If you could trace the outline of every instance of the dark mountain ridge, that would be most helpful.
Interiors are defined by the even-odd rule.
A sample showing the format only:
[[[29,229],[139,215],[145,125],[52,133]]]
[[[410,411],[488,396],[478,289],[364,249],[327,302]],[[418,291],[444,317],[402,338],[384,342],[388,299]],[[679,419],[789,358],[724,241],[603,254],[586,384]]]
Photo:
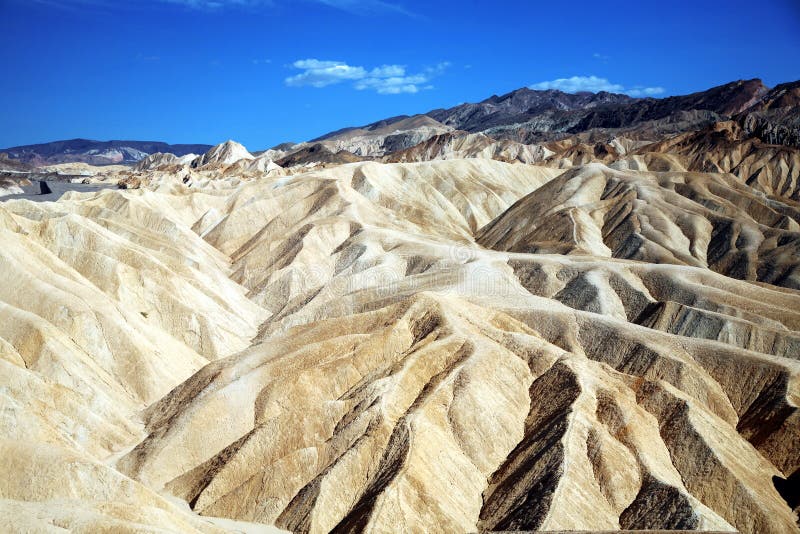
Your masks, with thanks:
[[[622,134],[635,138],[654,141],[664,136],[702,129],[715,123],[736,117],[744,124],[744,114],[759,110],[761,117],[745,130],[756,132],[765,131],[775,143],[794,144],[797,129],[791,120],[797,113],[800,90],[797,82],[780,85],[771,90],[759,79],[739,80],[690,94],[660,98],[635,98],[627,95],[605,92],[566,93],[558,90],[537,90],[523,88],[501,95],[494,95],[482,101],[429,111],[425,115],[456,130],[484,133],[496,139],[508,139],[526,143],[550,141],[588,132],[606,132],[609,137]],[[344,128],[319,137],[315,141],[341,136],[349,131],[373,130],[410,118],[404,115],[381,120],[362,127]],[[788,119],[791,124],[787,132],[783,126]]]
[[[791,146],[800,146],[800,81],[795,81],[778,85],[763,96],[764,97],[750,108],[736,116],[736,120],[740,123],[746,133],[767,143],[772,144]]]
[[[482,131],[493,126],[524,122],[544,113],[556,111],[567,112],[578,109],[592,109],[598,106],[612,104],[625,104],[637,100],[627,95],[604,92],[595,93],[581,92],[572,94],[556,90],[534,90],[527,88],[522,88],[500,96],[494,95],[486,100],[473,104],[468,103],[447,109],[439,109],[428,112],[427,115],[442,123],[457,129],[473,132]]]
[[[579,122],[570,129],[570,133],[577,133],[594,128],[620,128],[647,121],[665,119],[676,113],[694,110],[713,112],[721,117],[732,116],[749,108],[768,92],[768,88],[758,79],[738,81],[687,95],[667,97],[659,99],[653,98],[643,98],[627,104],[611,104],[589,110]]]

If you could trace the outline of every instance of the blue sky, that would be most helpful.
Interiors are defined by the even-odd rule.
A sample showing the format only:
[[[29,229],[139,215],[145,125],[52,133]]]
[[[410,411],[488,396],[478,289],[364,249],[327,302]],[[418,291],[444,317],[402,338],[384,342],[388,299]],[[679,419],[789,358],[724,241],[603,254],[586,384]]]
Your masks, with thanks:
[[[158,140],[176,143],[216,143],[232,137],[255,151],[283,142],[307,140],[331,130],[401,114],[410,114],[482,99],[525,86],[568,90],[608,90],[641,96],[683,94],[738,79],[760,77],[769,85],[800,79],[800,0],[763,0],[757,3],[735,0],[603,2],[477,1],[343,0],[0,0],[0,64],[2,69],[0,127],[0,147],[71,138]]]

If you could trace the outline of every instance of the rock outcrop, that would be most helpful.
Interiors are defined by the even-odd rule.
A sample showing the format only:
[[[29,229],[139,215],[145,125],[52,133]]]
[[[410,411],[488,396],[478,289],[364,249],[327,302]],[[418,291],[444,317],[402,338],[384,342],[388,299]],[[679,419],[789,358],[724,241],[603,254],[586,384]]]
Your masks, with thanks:
[[[746,133],[761,140],[766,143],[800,147],[800,81],[796,81],[779,85],[767,93],[760,101],[737,117]]]

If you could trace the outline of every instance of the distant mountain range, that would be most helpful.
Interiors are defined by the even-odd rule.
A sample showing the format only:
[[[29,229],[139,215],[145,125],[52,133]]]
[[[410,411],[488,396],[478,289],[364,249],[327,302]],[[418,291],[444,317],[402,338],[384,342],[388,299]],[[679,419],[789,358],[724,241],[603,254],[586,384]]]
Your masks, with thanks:
[[[540,91],[522,88],[501,96],[494,96],[477,103],[462,104],[448,109],[437,109],[423,115],[391,117],[362,127],[341,129],[318,138],[313,141],[337,141],[346,150],[344,140],[364,137],[379,132],[388,132],[390,145],[382,154],[406,149],[422,141],[405,125],[411,121],[421,122],[423,116],[426,129],[440,133],[446,130],[485,134],[496,140],[505,139],[526,143],[553,141],[576,135],[602,140],[622,135],[628,138],[655,141],[667,136],[701,129],[717,122],[733,118],[742,123],[751,132],[768,132],[769,142],[775,144],[798,145],[800,108],[800,82],[783,84],[771,89],[758,79],[736,81],[693,94],[663,98],[634,98],[626,95],[603,92],[570,94],[555,90]],[[397,134],[404,134],[412,142],[399,144]]]
[[[494,152],[500,159],[509,158],[527,162],[537,154],[560,153],[561,145],[542,148],[533,145],[565,141],[569,144],[598,143],[648,144],[662,141],[679,134],[702,131],[724,121],[733,120],[739,125],[741,138],[754,138],[771,145],[800,146],[800,81],[782,84],[771,89],[758,79],[736,81],[693,94],[663,98],[639,98],[605,92],[572,94],[554,90],[542,91],[522,88],[500,96],[494,95],[478,103],[468,103],[445,109],[436,109],[424,114],[395,116],[363,126],[339,129],[305,143],[280,145],[267,152],[277,160],[295,164],[321,158],[326,162],[343,162],[361,158],[390,158],[406,161],[419,157],[418,153],[445,155],[449,151],[463,155],[475,150]],[[171,144],[148,141],[98,141],[76,139],[1,149],[12,160],[35,166],[81,161],[93,165],[134,164],[153,154],[168,153],[178,157],[208,152],[213,146],[202,144]],[[476,134],[483,136],[464,138]]]
[[[10,159],[37,166],[76,162],[82,162],[94,165],[127,164],[134,164],[150,154],[161,152],[174,154],[180,156],[192,153],[201,155],[210,149],[213,145],[197,144],[168,144],[163,142],[145,141],[124,141],[120,140],[100,141],[81,139],[68,140],[7,148],[0,151],[7,154]]]

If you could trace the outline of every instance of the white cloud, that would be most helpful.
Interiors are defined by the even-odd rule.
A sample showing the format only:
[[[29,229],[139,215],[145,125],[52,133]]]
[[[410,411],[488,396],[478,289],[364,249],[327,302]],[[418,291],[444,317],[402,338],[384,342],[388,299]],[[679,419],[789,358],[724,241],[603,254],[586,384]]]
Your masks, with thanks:
[[[292,67],[304,71],[285,79],[286,84],[293,87],[308,86],[319,88],[350,81],[356,90],[373,90],[380,94],[410,94],[433,88],[428,82],[434,77],[442,74],[450,63],[444,62],[425,69],[421,73],[413,74],[408,74],[405,66],[388,64],[370,69],[359,66],[352,66],[340,61],[326,61],[315,59],[306,59],[293,62]]]
[[[427,82],[427,79],[421,75],[416,76],[401,76],[384,78],[372,77],[366,78],[357,82],[354,86],[357,90],[373,89],[380,94],[418,93],[420,89],[419,85]]]
[[[631,96],[654,96],[662,93],[666,90],[661,87],[652,87],[636,86],[626,89],[623,85],[610,82],[608,79],[592,75],[588,76],[575,76],[568,78],[561,78],[549,81],[540,82],[530,86],[530,88],[539,90],[556,89],[567,93],[588,92],[598,92],[602,91],[627,94]]]
[[[385,77],[400,77],[405,76],[405,67],[398,65],[385,65],[375,68],[370,71],[369,76],[378,78]]]
[[[607,79],[594,76],[575,76],[568,78],[561,78],[549,81],[542,82],[529,86],[533,89],[545,90],[548,89],[555,89],[571,93],[584,91],[595,92],[603,91],[614,92],[620,92],[625,89],[622,85],[610,83]]]
[[[636,86],[625,91],[628,95],[636,97],[645,96],[654,96],[659,95],[665,92],[665,88],[657,86],[653,87],[646,87]]]
[[[297,87],[304,86],[311,86],[320,88],[350,80],[359,80],[365,78],[367,73],[364,68],[350,66],[342,62],[334,61],[322,61],[314,59],[308,59],[295,61],[292,66],[305,72],[286,78],[285,83],[289,86]]]

